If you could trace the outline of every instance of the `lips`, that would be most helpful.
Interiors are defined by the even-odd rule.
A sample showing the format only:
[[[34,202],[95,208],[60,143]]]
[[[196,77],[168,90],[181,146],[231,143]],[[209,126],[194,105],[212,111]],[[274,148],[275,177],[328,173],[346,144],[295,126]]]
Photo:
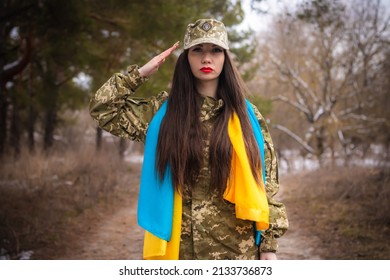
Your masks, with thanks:
[[[213,71],[213,69],[209,67],[204,67],[200,69],[203,73],[209,73]]]

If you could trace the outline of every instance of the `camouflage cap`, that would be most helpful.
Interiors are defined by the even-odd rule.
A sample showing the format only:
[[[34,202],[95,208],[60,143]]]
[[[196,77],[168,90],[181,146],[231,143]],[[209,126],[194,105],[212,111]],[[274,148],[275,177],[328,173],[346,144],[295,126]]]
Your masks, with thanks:
[[[188,49],[193,46],[198,44],[205,43],[211,43],[219,46],[225,49],[229,49],[228,44],[228,38],[227,33],[225,27],[223,23],[217,20],[213,19],[200,19],[193,23],[188,24],[184,38],[184,49]]]

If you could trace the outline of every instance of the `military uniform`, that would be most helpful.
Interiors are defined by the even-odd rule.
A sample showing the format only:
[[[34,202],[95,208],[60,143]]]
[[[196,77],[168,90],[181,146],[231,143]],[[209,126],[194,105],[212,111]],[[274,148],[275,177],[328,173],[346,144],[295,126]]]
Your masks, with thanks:
[[[210,180],[211,176],[208,166],[209,138],[202,139],[204,155],[200,173],[191,191],[185,187],[183,195],[182,228],[179,259],[259,259],[259,252],[276,252],[278,247],[276,238],[282,236],[289,226],[284,205],[273,198],[279,189],[277,161],[271,137],[264,119],[257,108],[253,106],[256,115],[261,127],[265,142],[266,186],[267,197],[270,209],[270,228],[263,233],[263,240],[259,249],[255,244],[253,225],[252,221],[236,219],[234,205],[220,197],[216,191],[212,191],[210,187]],[[168,92],[162,92],[155,96],[148,98],[139,98],[133,96],[137,88],[147,80],[139,74],[137,65],[129,66],[127,74],[118,73],[113,76],[99,89],[91,100],[90,107],[91,116],[97,121],[99,126],[114,135],[136,141],[144,142],[148,126],[154,115],[168,96]],[[210,132],[220,112],[224,105],[222,100],[216,100],[210,97],[203,97],[200,119],[206,132]],[[208,138],[211,133],[204,133]]]

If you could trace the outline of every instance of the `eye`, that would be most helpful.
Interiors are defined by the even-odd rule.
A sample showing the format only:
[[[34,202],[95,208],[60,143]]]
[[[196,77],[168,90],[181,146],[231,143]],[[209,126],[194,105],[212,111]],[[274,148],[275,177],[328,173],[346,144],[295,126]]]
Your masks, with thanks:
[[[223,52],[223,49],[218,47],[215,47],[211,50],[215,53],[218,53]]]
[[[202,48],[198,46],[195,47],[191,50],[194,52],[202,52]]]

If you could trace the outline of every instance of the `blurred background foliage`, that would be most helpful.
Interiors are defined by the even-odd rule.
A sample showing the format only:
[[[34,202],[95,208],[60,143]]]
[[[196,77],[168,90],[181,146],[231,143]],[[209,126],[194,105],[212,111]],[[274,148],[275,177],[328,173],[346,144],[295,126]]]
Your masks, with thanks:
[[[298,156],[309,157],[317,161],[319,166],[343,164],[351,165],[364,164],[373,159],[378,163],[387,163],[389,159],[390,143],[390,111],[389,62],[390,40],[389,25],[390,21],[389,2],[377,0],[373,1],[360,0],[348,1],[326,0],[306,0],[298,1],[273,17],[267,29],[257,34],[258,49],[253,61],[259,65],[255,77],[250,83],[254,92],[272,101],[272,108],[270,116],[272,130],[276,130],[273,135],[279,149],[279,158],[287,160],[287,153],[295,152],[293,159]]]
[[[234,26],[242,22],[244,15],[240,1],[231,1],[219,0],[181,1],[173,0],[165,1],[137,0],[133,1],[117,0],[113,1],[41,0],[1,1],[1,30],[0,53],[1,84],[0,103],[1,108],[0,129],[0,154],[4,154],[6,148],[11,148],[16,155],[20,153],[22,134],[27,133],[27,142],[31,151],[35,149],[36,141],[34,137],[37,133],[42,136],[42,148],[48,151],[53,145],[55,131],[59,129],[58,125],[61,111],[65,109],[75,110],[87,107],[89,96],[115,72],[124,71],[129,64],[142,64],[177,41],[181,41],[187,24],[201,17],[213,17],[225,22],[232,34],[230,38],[238,61],[245,63],[249,62],[254,53],[250,32],[234,32]],[[175,56],[172,56],[151,83],[147,83],[138,93],[144,97],[168,88],[175,62]],[[84,87],[80,82],[88,83]]]
[[[56,134],[60,135],[63,128],[65,111],[86,110],[90,96],[115,72],[124,71],[131,64],[142,64],[177,41],[181,41],[187,24],[203,17],[212,17],[223,21],[228,28],[234,58],[250,89],[250,98],[270,120],[281,159],[285,150],[294,149],[317,159],[320,165],[341,158],[347,162],[355,155],[366,156],[374,144],[387,161],[390,147],[389,110],[389,8],[387,2],[362,0],[347,1],[335,0],[305,0],[293,2],[264,0],[238,1],[216,0],[183,1],[173,0],[163,1],[135,0],[87,1],[9,0],[1,2],[0,63],[0,155],[11,153],[17,157],[25,146],[32,152],[38,147],[49,152],[55,143]],[[177,54],[170,57],[151,82],[145,84],[136,94],[142,96],[149,96],[169,87]],[[285,6],[273,15],[267,27],[257,30],[241,28],[245,17],[243,2],[256,12],[260,25],[265,23],[259,19],[269,14],[263,4]],[[102,131],[96,129],[96,145],[100,149]],[[123,139],[120,144],[120,154],[125,150]]]

